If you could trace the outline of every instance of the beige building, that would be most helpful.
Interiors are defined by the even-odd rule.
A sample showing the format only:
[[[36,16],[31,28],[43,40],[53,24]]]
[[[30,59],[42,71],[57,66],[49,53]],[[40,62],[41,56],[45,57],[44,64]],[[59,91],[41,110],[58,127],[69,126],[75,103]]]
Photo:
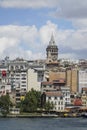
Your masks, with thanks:
[[[28,75],[27,80],[28,78],[28,83],[27,88],[29,92],[32,88],[38,91],[40,91],[41,82],[43,81],[44,77],[44,69],[42,68],[32,68],[34,69],[30,68],[28,70]]]
[[[62,79],[66,79],[66,73],[64,72],[56,72],[50,71],[49,74],[49,81],[57,80]]]
[[[66,83],[66,87],[67,85],[70,89],[70,91],[76,93],[78,90],[78,70],[74,68],[66,69],[67,68],[62,68],[60,67],[60,63],[58,61],[58,48],[55,42],[53,35],[52,35],[50,40],[49,43],[49,44],[46,49],[47,60],[46,61],[46,68],[48,72],[46,73],[45,71],[45,79],[47,79],[47,81],[52,82],[54,80],[64,79]]]
[[[76,69],[69,69],[71,70],[61,71],[53,72],[55,71],[49,71],[48,76],[47,74],[47,79],[50,83],[51,82],[54,80],[64,79],[66,84],[65,85],[69,87],[71,92],[75,92],[74,93],[78,92],[78,70]]]
[[[56,91],[60,91],[61,89],[61,87],[65,87],[65,80],[63,79],[58,79],[60,80],[55,80],[51,82],[47,81],[49,82],[43,81],[45,82],[41,82],[41,93],[51,91],[51,92]]]
[[[75,92],[74,93],[78,92],[78,70],[76,69],[70,69],[72,70],[67,70],[66,73],[66,84],[69,88],[70,87],[71,92]]]

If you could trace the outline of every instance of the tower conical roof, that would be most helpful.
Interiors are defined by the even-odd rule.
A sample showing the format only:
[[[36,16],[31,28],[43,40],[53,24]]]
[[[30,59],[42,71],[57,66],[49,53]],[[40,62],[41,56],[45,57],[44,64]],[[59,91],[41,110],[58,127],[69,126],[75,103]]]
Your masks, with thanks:
[[[51,38],[49,42],[49,46],[54,46],[55,44],[55,42],[53,34],[52,33]]]

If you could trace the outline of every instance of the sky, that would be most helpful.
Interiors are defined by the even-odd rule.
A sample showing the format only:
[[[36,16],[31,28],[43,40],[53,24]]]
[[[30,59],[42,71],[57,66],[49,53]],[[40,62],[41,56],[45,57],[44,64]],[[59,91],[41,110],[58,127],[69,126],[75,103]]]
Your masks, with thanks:
[[[41,59],[45,59],[46,57],[46,47],[48,46],[52,33],[54,36],[55,42],[59,49],[59,53],[58,58],[75,59],[87,59],[87,0],[81,1],[83,0],[0,0],[0,59],[4,59],[7,55],[11,58],[9,59],[14,59],[18,57],[23,58],[28,60]]]

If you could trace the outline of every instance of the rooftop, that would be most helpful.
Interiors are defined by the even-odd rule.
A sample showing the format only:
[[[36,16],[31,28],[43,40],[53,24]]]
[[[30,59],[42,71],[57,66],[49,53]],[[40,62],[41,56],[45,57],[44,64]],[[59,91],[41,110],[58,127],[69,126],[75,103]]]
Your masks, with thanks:
[[[63,96],[62,93],[57,91],[58,92],[45,92],[46,96],[52,96],[59,97]]]

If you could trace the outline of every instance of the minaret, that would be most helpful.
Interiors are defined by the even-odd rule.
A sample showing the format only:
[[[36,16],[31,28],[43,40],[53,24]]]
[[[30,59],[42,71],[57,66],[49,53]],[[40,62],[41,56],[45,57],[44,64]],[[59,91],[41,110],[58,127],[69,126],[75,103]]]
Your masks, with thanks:
[[[53,61],[57,61],[58,59],[58,48],[56,44],[55,43],[54,37],[52,33],[51,38],[49,42],[49,44],[46,49],[47,59],[47,61],[52,62]]]

